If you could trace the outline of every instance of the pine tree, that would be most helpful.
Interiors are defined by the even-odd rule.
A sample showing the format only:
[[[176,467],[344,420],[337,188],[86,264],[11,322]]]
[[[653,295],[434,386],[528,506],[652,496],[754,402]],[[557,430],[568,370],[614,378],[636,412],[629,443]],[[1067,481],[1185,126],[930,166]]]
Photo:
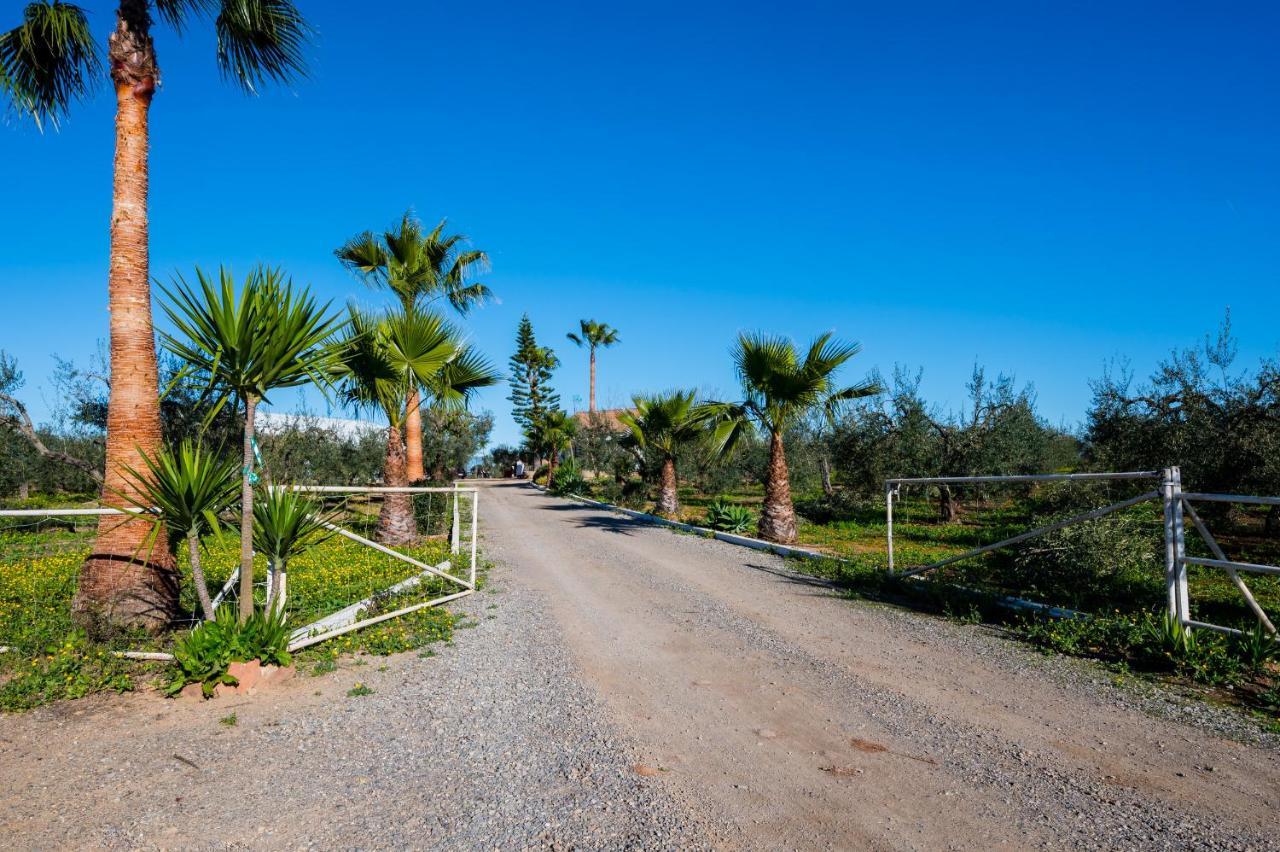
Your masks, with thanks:
[[[513,416],[521,427],[527,429],[545,413],[559,408],[559,397],[549,383],[559,361],[551,348],[538,346],[531,322],[525,313],[517,329],[516,350],[509,360],[511,394],[508,398],[513,404]]]

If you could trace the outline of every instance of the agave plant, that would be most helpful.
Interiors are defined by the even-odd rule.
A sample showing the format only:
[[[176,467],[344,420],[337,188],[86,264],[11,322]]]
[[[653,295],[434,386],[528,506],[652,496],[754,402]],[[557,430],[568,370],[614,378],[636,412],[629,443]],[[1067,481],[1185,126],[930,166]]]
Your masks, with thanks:
[[[314,502],[295,490],[279,486],[270,488],[264,496],[255,502],[253,510],[253,549],[267,559],[268,573],[266,612],[271,613],[283,609],[287,591],[287,569],[289,560],[317,544],[328,537],[333,518],[331,513],[326,513]]]
[[[240,469],[235,460],[222,457],[194,442],[184,441],[175,449],[165,448],[154,457],[143,454],[144,472],[126,466],[125,475],[131,486],[118,495],[135,510],[153,519],[153,539],[166,533],[171,547],[176,547],[178,541],[185,539],[188,547],[193,582],[204,619],[213,620],[214,612],[201,563],[201,540],[207,534],[218,534],[224,526],[220,516],[235,503],[240,486]]]

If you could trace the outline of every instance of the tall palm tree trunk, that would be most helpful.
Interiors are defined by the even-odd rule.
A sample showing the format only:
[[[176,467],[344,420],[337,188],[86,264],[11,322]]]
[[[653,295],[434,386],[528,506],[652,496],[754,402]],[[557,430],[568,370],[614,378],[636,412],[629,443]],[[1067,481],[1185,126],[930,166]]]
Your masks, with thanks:
[[[144,471],[143,454],[154,455],[162,440],[157,369],[150,300],[147,203],[148,181],[149,108],[158,77],[146,0],[122,0],[117,13],[117,27],[109,39],[108,54],[117,100],[109,269],[110,381],[102,504],[120,507],[129,503],[125,495],[137,495],[137,484],[124,474],[125,466]],[[157,631],[171,622],[178,610],[179,581],[171,550],[160,541],[148,546],[151,525],[142,520],[121,523],[119,516],[103,516],[93,550],[81,567],[72,611],[79,622],[92,628],[103,624],[141,626]]]
[[[404,493],[387,493],[380,511],[376,539],[386,545],[399,546],[413,543],[416,539],[416,527],[410,494]],[[405,445],[400,427],[389,426],[387,432],[387,445],[384,466],[384,485],[393,488],[405,488],[408,484]]]
[[[679,512],[677,472],[674,459],[669,457],[662,462],[659,496],[656,507],[656,513],[663,516],[673,518],[677,516]]]
[[[765,540],[783,544],[796,542],[796,523],[789,483],[789,475],[781,432],[773,432],[771,436],[768,467],[764,501],[758,524],[758,534]]]
[[[404,427],[405,442],[407,447],[406,472],[408,482],[415,483],[424,479],[425,475],[423,452],[421,401],[419,389],[415,388],[409,394],[407,402],[407,415]]]
[[[255,462],[253,450],[257,399],[250,394],[245,397],[245,418],[242,449],[243,457],[241,507],[241,529],[239,594],[238,614],[241,622],[247,621],[254,612],[254,573],[252,539],[253,523],[253,484],[251,474]]]
[[[589,413],[595,413],[597,409],[596,406],[596,351],[593,346],[590,351],[590,370],[589,393]]]

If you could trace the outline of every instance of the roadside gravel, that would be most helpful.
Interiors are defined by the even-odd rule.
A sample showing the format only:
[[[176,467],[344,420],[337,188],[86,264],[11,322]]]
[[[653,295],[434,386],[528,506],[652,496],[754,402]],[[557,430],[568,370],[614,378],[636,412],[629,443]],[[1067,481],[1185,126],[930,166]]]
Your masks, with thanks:
[[[511,587],[509,571],[499,566],[490,575],[490,588],[459,603],[476,626],[458,631],[453,646],[435,646],[436,656],[375,658],[318,678],[300,675],[282,691],[192,705],[141,695],[72,702],[21,716],[0,717],[0,848],[28,849],[103,846],[110,848],[481,848],[680,849],[704,847],[712,839],[673,797],[634,771],[639,759],[580,683],[537,593]],[[347,697],[356,681],[375,690],[370,696]],[[234,711],[235,726],[219,723]]]

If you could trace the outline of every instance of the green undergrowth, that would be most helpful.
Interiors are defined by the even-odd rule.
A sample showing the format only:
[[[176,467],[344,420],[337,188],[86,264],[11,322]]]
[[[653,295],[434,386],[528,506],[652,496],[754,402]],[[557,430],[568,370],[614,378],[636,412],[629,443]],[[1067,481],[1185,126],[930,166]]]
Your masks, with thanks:
[[[157,681],[168,681],[176,667],[167,663],[124,660],[111,652],[127,650],[168,651],[189,631],[182,629],[156,637],[137,631],[103,631],[91,637],[73,623],[69,610],[78,570],[91,542],[91,533],[76,534],[57,529],[0,533],[0,645],[10,649],[0,655],[0,711],[15,711],[103,692],[125,692]],[[376,598],[364,617],[391,611],[458,591],[458,586],[434,577],[397,596],[378,596],[385,588],[418,572],[417,568],[336,536],[293,558],[289,568],[288,624],[291,630],[367,597]],[[419,648],[452,638],[455,618],[445,607],[428,607],[319,644],[295,655],[305,671],[352,654],[386,655]],[[234,535],[210,541],[203,557],[211,593],[217,593],[237,562],[239,541]],[[425,564],[434,565],[448,558],[446,543],[432,540],[405,551]],[[183,554],[178,557],[184,580],[180,603],[193,624],[198,605]],[[257,565],[258,577],[265,576],[265,565]],[[465,561],[459,560],[457,572],[464,571]],[[477,585],[483,585],[484,571],[480,571]],[[265,603],[259,588],[257,605]]]

